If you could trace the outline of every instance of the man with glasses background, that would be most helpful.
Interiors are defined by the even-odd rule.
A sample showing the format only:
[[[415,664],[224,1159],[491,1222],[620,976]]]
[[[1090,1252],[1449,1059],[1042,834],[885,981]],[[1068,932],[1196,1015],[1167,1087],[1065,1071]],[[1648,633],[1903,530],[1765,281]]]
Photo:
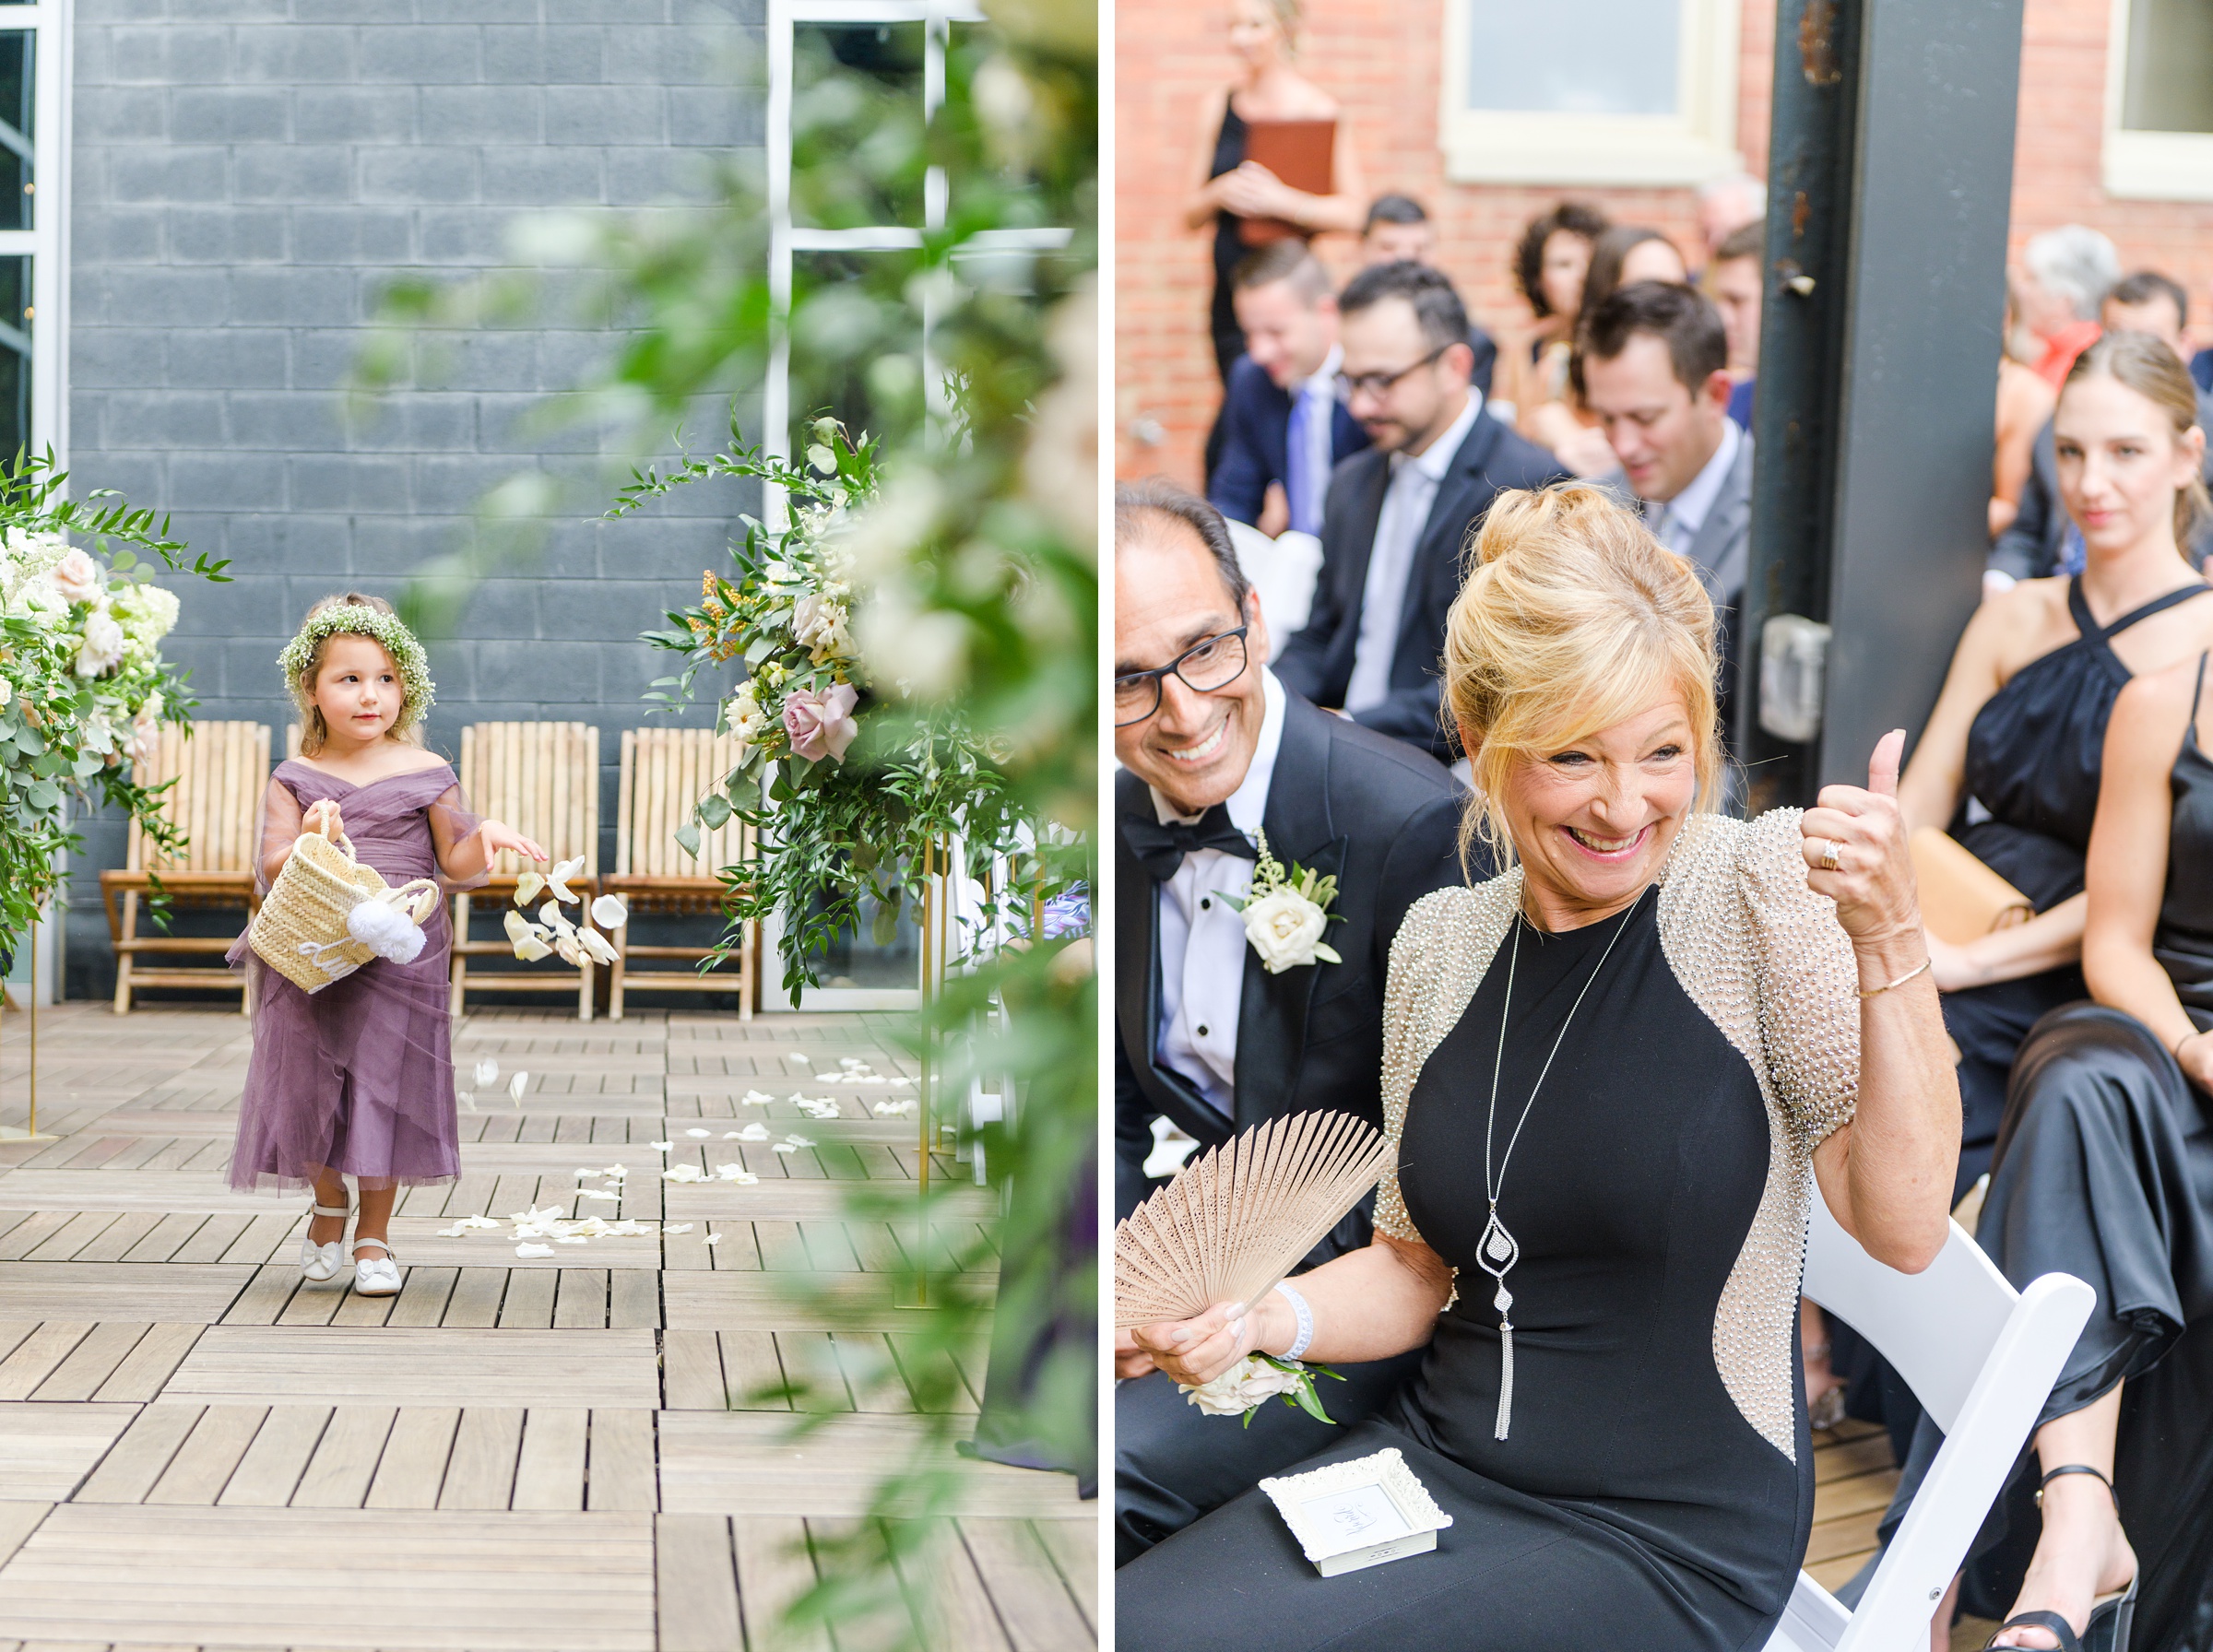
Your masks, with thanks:
[[[1469,532],[1501,490],[1541,487],[1566,475],[1552,454],[1522,439],[1500,420],[1483,417],[1484,397],[1472,384],[1467,313],[1450,280],[1433,267],[1401,262],[1370,266],[1352,280],[1338,299],[1342,355],[1339,391],[1374,445],[1339,464],[1329,487],[1321,533],[1323,558],[1308,624],[1285,647],[1274,668],[1287,687],[1362,724],[1449,760],[1452,752],[1438,713],[1438,666],[1449,611],[1462,583],[1462,555]]]
[[[1254,1125],[1303,1109],[1350,1112],[1380,1127],[1382,1001],[1391,940],[1415,899],[1462,879],[1457,844],[1462,795],[1429,755],[1319,710],[1269,671],[1266,623],[1237,561],[1222,515],[1203,501],[1163,481],[1117,489],[1114,702],[1117,729],[1116,1106],[1118,1215],[1125,1215],[1153,1189],[1143,1171],[1154,1116],[1166,1116],[1207,1150]],[[1118,1350],[1118,1562],[1125,1562],[1277,1468],[1297,1461],[1340,1432],[1280,1404],[1264,1407],[1247,1426],[1200,1412],[1124,1337]],[[1267,972],[1229,901],[1249,891],[1260,831],[1276,860],[1338,879],[1325,940],[1342,959]],[[1325,1384],[1324,1405],[1340,1424],[1370,1415],[1418,1365],[1419,1354],[1343,1369],[1347,1382]],[[1369,1241],[1366,1200],[1307,1259],[1308,1268]]]

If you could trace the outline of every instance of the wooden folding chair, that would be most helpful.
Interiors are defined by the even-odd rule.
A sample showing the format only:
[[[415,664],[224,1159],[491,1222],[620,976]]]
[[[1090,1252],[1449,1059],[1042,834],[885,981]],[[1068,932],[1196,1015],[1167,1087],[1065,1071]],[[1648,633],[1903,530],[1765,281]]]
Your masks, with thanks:
[[[189,837],[181,857],[164,856],[135,820],[130,825],[126,866],[100,875],[102,895],[117,964],[114,1012],[127,1015],[137,987],[177,986],[240,993],[242,1013],[250,1012],[243,975],[223,965],[138,964],[140,955],[169,959],[225,954],[237,937],[141,936],[137,930],[141,897],[150,893],[157,879],[172,910],[240,908],[249,923],[258,903],[254,883],[260,803],[269,777],[270,726],[250,722],[206,722],[184,727],[163,726],[156,756],[134,770],[139,785],[153,785],[173,779],[175,783],[161,797],[161,813]]]
[[[1804,1293],[1867,1339],[1898,1369],[1946,1438],[1856,1608],[1848,1610],[1803,1571],[1766,1652],[1868,1652],[1928,1644],[1930,1619],[2012,1468],[2096,1300],[2091,1286],[2067,1274],[2044,1274],[2018,1293],[1956,1221],[1935,1263],[1911,1277],[1874,1260],[1840,1225],[1816,1191],[1805,1271]]]
[[[502,821],[544,846],[554,864],[582,856],[585,867],[568,885],[587,907],[598,890],[598,729],[579,722],[474,724],[463,729],[459,772],[464,796],[470,809]],[[513,944],[503,936],[491,941],[469,938],[472,898],[503,922],[526,862],[510,851],[495,856],[491,877],[475,891],[454,897],[451,1010],[456,1018],[462,1013],[467,991],[576,992],[579,1021],[592,1018],[594,967],[587,958],[578,969],[550,960],[527,968],[470,972],[470,958],[513,956]],[[581,908],[563,909],[574,923],[584,921]]]
[[[735,739],[707,730],[660,727],[624,730],[621,735],[616,872],[601,885],[624,899],[633,914],[726,915],[729,892],[715,873],[751,853],[751,832],[737,819],[702,836],[699,855],[688,855],[673,835],[688,820],[698,799],[714,790],[739,761]],[[710,973],[689,970],[633,971],[631,958],[698,961],[709,955],[713,947],[634,944],[626,923],[612,938],[619,956],[609,969],[609,1019],[622,1020],[626,985],[648,990],[738,993],[740,1019],[751,1019],[754,1009],[756,934],[749,924],[734,954]]]

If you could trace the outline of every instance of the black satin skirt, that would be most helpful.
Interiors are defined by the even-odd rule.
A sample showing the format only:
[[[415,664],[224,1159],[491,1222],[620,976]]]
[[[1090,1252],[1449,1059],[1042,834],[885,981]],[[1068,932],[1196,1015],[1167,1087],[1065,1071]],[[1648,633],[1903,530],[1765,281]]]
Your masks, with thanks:
[[[2114,1478],[2124,1528],[2139,1560],[2141,1587],[2132,1652],[2205,1652],[2213,1647],[2213,1103],[2184,1078],[2173,1056],[2139,1021],[2087,1001],[2050,1012],[2033,1027],[2018,1058],[1977,1240],[2016,1287],[2054,1270],[2086,1280],[2099,1300],[2044,1408],[2038,1424],[2082,1409],[2124,1383]],[[2002,1620],[2017,1595],[2041,1527],[2032,1498],[2038,1472],[2033,1448],[2027,1450],[1977,1541],[1962,1585],[1962,1610]],[[1934,1457],[1942,1436],[1923,1419],[1892,1517]]]

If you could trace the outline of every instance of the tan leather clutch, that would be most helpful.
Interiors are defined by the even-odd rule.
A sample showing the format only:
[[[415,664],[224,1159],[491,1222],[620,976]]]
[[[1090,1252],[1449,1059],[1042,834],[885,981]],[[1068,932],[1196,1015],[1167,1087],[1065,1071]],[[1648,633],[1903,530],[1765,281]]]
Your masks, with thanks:
[[[1985,934],[2024,922],[2034,914],[2029,899],[1944,831],[1924,826],[1911,833],[1910,846],[1919,889],[1920,906],[1928,931],[1950,944],[1965,944]]]

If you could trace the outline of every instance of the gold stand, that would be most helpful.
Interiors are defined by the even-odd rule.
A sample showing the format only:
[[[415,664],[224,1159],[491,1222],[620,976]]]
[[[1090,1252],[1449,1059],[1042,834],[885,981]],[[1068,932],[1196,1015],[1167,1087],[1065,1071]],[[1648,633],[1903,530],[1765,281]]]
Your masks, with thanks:
[[[37,1096],[38,957],[38,933],[35,924],[30,937],[30,981],[27,1010],[30,1023],[29,1078],[29,1115],[27,1128],[0,1125],[0,1141],[52,1141],[59,1138],[38,1130],[36,1115]]]
[[[940,926],[944,914],[940,888],[948,871],[949,850],[932,838],[923,845],[922,920],[919,929],[920,987],[922,1009],[917,1079],[918,1150],[917,1272],[916,1301],[895,1303],[897,1308],[923,1312],[933,1307],[929,1293],[930,1233],[928,1211],[934,1137],[934,1108],[937,1076],[935,1011],[941,993],[944,950]]]

